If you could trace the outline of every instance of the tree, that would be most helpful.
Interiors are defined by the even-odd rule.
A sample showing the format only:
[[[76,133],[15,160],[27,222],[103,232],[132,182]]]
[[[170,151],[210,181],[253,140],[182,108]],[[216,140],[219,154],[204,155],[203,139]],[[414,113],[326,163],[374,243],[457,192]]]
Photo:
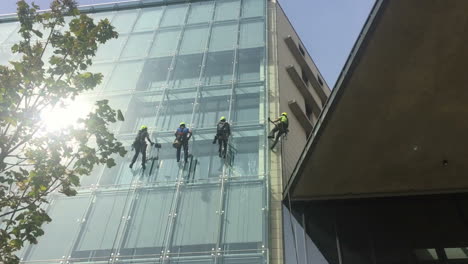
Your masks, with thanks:
[[[12,52],[19,54],[22,58],[17,61],[11,61],[9,66],[0,66],[0,263],[18,263],[19,259],[13,254],[27,243],[37,243],[37,238],[45,232],[40,228],[44,223],[52,221],[43,208],[47,200],[47,195],[57,190],[68,196],[74,196],[77,192],[75,188],[80,185],[80,177],[89,175],[95,165],[104,164],[111,168],[115,164],[112,154],[123,156],[127,153],[123,146],[108,129],[109,124],[123,119],[120,112],[112,109],[106,100],[97,101],[94,110],[72,127],[51,133],[44,130],[44,125],[40,114],[47,109],[58,107],[68,100],[72,100],[85,91],[92,89],[101,82],[103,75],[86,71],[96,53],[98,45],[118,36],[106,18],[95,24],[89,16],[79,13],[75,0],[55,0],[51,3],[49,12],[39,12],[39,6],[22,1],[17,1],[17,11],[20,27],[21,40],[12,47]],[[68,25],[64,21],[68,17],[72,18]],[[53,54],[48,59],[45,55],[49,51]]]

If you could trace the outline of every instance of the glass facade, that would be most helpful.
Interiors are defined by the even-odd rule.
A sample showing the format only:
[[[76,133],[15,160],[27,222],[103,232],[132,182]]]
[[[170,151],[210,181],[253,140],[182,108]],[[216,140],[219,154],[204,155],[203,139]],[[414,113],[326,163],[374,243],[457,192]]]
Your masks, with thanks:
[[[154,1],[142,8],[139,4],[124,3],[122,9],[116,4],[90,15],[97,19],[108,18],[120,34],[119,38],[111,41],[100,47],[90,71],[103,73],[105,80],[94,90],[81,97],[80,101],[93,102],[99,99],[109,99],[111,106],[122,110],[126,121],[112,125],[112,130],[130,151],[126,157],[117,159],[117,165],[110,169],[98,166],[90,176],[82,178],[78,196],[64,197],[58,193],[51,196],[47,210],[53,221],[45,226],[45,235],[39,238],[39,244],[28,247],[19,254],[25,263],[268,263],[268,187],[265,127],[267,98],[265,78],[266,66],[266,0],[219,0],[214,1],[187,1],[173,4]],[[140,159],[132,170],[128,168],[133,152],[129,149],[138,129],[143,123],[149,127],[150,137],[163,145],[160,151],[149,149],[146,171],[141,170]],[[189,162],[184,166],[176,163],[176,150],[171,146],[175,130],[180,122],[185,122],[194,132],[189,147]],[[218,158],[217,145],[212,144],[216,124],[220,116],[225,116],[231,124],[232,130],[227,159]],[[0,23],[0,64],[15,59],[8,48],[17,40],[18,22]]]
[[[458,194],[448,194],[352,199],[300,202],[287,203],[292,209],[284,207],[283,212],[285,257],[285,263],[290,264],[308,263],[331,264],[455,264],[468,263],[468,196],[465,192]]]

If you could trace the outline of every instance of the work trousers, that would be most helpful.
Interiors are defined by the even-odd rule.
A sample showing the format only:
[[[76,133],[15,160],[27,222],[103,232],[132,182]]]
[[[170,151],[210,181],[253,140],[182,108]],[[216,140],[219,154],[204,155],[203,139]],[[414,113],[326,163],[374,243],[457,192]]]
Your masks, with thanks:
[[[142,153],[142,165],[144,166],[146,162],[146,154],[147,144],[142,144],[144,145],[134,145],[135,153],[132,160],[131,165],[133,165],[136,161],[138,157],[140,152]]]
[[[278,142],[280,137],[286,132],[285,129],[284,129],[278,125],[279,126],[275,126],[271,131],[270,130],[269,137],[275,137],[275,133],[278,132],[276,135],[276,137],[272,146],[271,145],[272,150],[276,145]]]
[[[219,151],[219,156],[225,158],[226,156],[227,149],[228,137],[222,136],[218,136]]]
[[[177,160],[178,163],[180,160],[181,148],[183,148],[184,152],[184,159],[186,163],[188,160],[188,141],[181,141],[180,145],[177,148],[176,156]]]

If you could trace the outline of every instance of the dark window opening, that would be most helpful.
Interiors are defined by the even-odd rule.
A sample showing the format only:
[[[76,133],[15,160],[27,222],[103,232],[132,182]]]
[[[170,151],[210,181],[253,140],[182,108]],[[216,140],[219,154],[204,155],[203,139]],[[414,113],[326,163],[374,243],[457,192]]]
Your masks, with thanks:
[[[303,56],[305,56],[305,51],[304,50],[300,44],[298,44],[299,51],[300,51]]]
[[[301,66],[301,75],[302,79],[306,85],[308,85],[308,81],[309,81],[305,72],[303,68]]]
[[[308,104],[306,102],[305,106],[307,118],[312,121],[312,107]]]
[[[317,79],[320,85],[323,86],[323,82],[319,75],[317,73]]]

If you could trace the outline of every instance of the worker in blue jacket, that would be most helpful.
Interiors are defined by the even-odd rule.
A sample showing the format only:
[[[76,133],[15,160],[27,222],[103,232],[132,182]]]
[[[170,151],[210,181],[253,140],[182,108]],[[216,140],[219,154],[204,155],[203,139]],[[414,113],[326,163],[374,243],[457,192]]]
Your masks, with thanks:
[[[176,157],[178,162],[180,161],[180,157],[181,149],[182,147],[184,150],[184,158],[186,164],[188,161],[188,142],[190,139],[192,135],[192,133],[191,129],[187,128],[185,124],[185,122],[181,122],[175,133],[176,140],[174,144],[177,150]]]

